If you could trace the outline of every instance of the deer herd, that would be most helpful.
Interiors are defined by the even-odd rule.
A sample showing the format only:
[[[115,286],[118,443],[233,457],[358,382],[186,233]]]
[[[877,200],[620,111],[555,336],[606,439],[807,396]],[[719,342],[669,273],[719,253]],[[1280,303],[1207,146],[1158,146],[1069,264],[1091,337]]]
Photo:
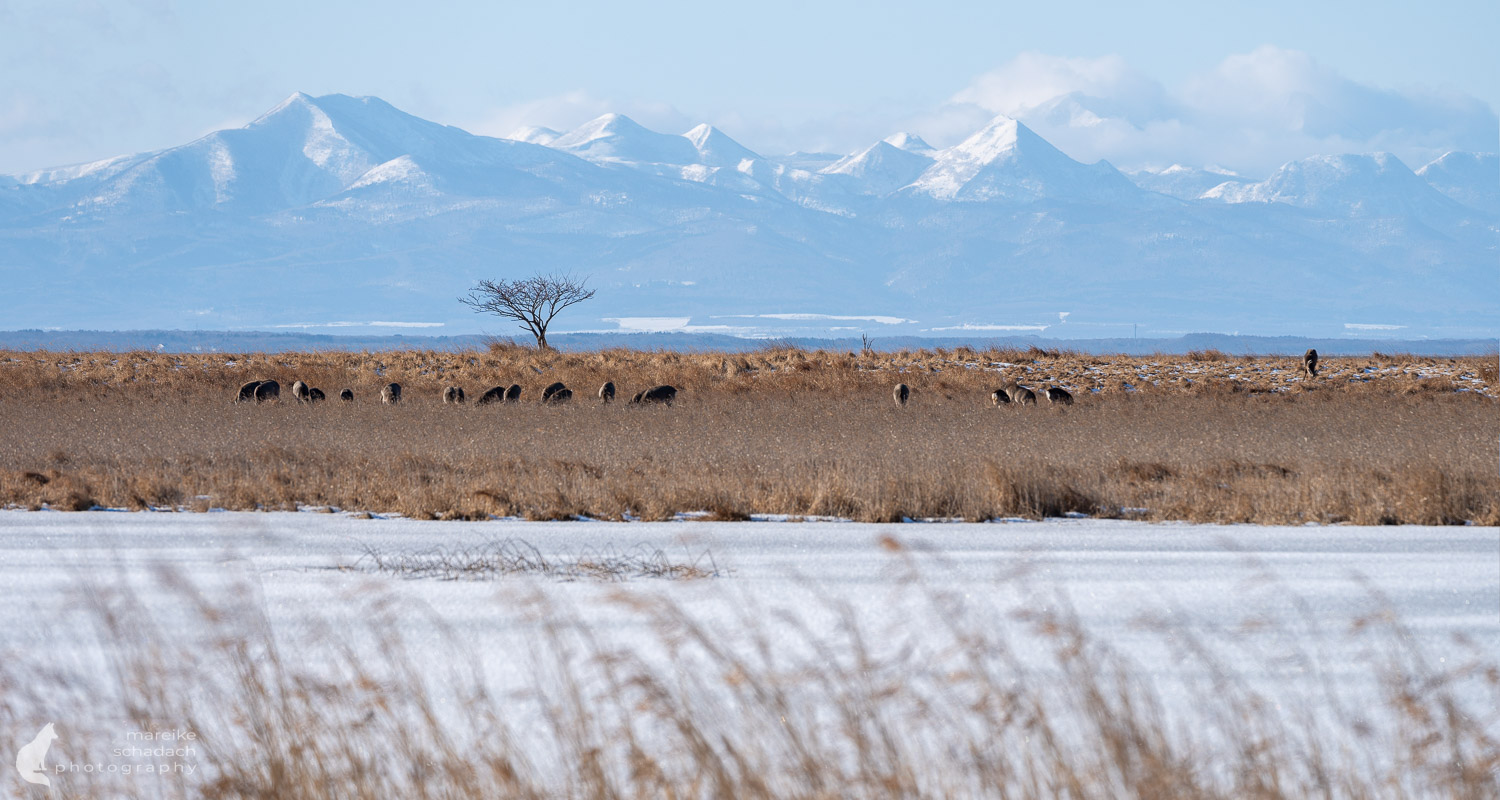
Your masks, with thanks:
[[[242,385],[237,391],[236,402],[263,402],[281,399],[281,384],[274,380],[253,380]],[[635,393],[629,403],[645,405],[656,404],[671,406],[675,401],[678,390],[671,385],[660,385]],[[506,385],[495,386],[482,393],[476,401],[477,405],[520,402],[524,388],[518,384]],[[551,405],[560,405],[572,402],[574,392],[561,382],[554,382],[541,391],[541,403]],[[322,389],[312,387],[298,379],[290,387],[290,395],[297,403],[315,403],[327,399]],[[402,402],[402,385],[393,381],[382,387],[379,393],[381,404],[396,405]],[[440,395],[444,405],[461,405],[467,401],[467,394],[461,386],[445,386]],[[617,393],[614,382],[605,382],[597,392],[597,397],[605,404],[613,402]],[[351,403],[356,399],[352,388],[343,388],[338,394],[340,402]]]
[[[1038,392],[1014,382],[1010,382],[990,393],[991,403],[997,407],[1007,405],[1025,406],[1038,404]],[[236,400],[240,402],[262,402],[280,399],[281,386],[276,380],[253,380],[239,387]],[[635,405],[673,405],[679,390],[671,385],[659,385],[636,393],[629,402]],[[479,405],[520,402],[523,392],[522,385],[512,384],[508,386],[497,385],[483,392],[475,402]],[[574,392],[561,382],[555,382],[542,389],[540,402],[549,405],[563,405],[573,401]],[[292,398],[299,403],[314,403],[325,400],[326,394],[298,379],[290,387]],[[1070,406],[1075,402],[1072,394],[1062,387],[1050,386],[1040,392],[1050,404]],[[380,389],[381,404],[398,405],[402,399],[402,386],[392,381]],[[460,405],[466,403],[467,395],[462,387],[449,385],[440,394],[444,405]],[[1318,353],[1314,348],[1305,353],[1302,363],[1303,373],[1308,377],[1317,377]],[[911,400],[911,389],[906,383],[897,383],[892,394],[895,404],[904,408]],[[607,380],[596,392],[597,398],[604,404],[612,403],[616,396],[616,384]],[[350,403],[354,401],[353,389],[345,388],[337,394],[340,401]]]

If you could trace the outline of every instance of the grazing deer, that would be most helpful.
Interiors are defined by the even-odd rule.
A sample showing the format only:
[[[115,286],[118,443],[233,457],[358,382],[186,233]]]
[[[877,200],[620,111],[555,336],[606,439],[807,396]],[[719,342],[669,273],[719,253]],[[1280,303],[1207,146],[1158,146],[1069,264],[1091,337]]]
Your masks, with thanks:
[[[544,403],[550,400],[552,396],[556,393],[566,389],[566,385],[561,382],[555,382],[545,387],[542,393],[541,399]]]
[[[256,400],[256,388],[265,381],[259,380],[253,380],[244,384],[239,388],[236,402],[247,402]]]
[[[292,384],[291,389],[292,396],[300,403],[309,402],[310,388],[304,381],[298,380]]]
[[[505,401],[513,403],[519,401],[522,393],[522,387],[518,384],[512,384],[507,389],[505,393]]]
[[[993,391],[990,396],[992,404],[997,407],[1008,404],[1012,401],[1004,386]]]
[[[1071,406],[1074,401],[1073,396],[1064,389],[1057,387],[1050,387],[1045,390],[1045,395],[1050,403],[1054,403]]]
[[[399,404],[401,399],[402,388],[400,384],[392,382],[381,389],[381,398],[382,404],[392,405]]]
[[[351,388],[343,388],[339,394],[339,399],[343,402],[353,402],[354,396]]]
[[[488,405],[493,403],[504,402],[506,398],[506,386],[494,386],[483,393],[477,401],[477,405]]]
[[[255,400],[258,402],[263,402],[275,399],[279,399],[280,391],[280,385],[277,381],[271,380],[266,380],[258,383],[255,389]]]
[[[308,402],[315,403],[326,400],[326,394],[320,389],[315,387],[309,389],[308,398]]]
[[[1305,374],[1309,377],[1317,377],[1318,354],[1315,349],[1310,349],[1306,351],[1303,360],[1303,369]]]
[[[443,390],[442,399],[444,404],[461,404],[465,402],[466,398],[465,392],[461,387],[453,386],[448,386]]]
[[[1037,400],[1035,392],[1028,388],[1017,384],[1013,384],[1007,388],[1007,392],[1012,402],[1021,405],[1037,405]]]
[[[910,395],[910,389],[906,383],[898,383],[893,390],[893,397],[895,404],[901,407],[906,406],[909,401]]]
[[[573,391],[564,387],[553,392],[545,397],[542,402],[551,405],[558,405],[570,402],[573,396]]]
[[[668,385],[660,385],[636,394],[631,403],[636,404],[663,404],[669,406],[673,404],[678,391],[675,387]]]
[[[608,404],[614,400],[616,393],[616,388],[614,383],[610,381],[606,381],[600,388],[598,392],[598,396],[604,404]]]

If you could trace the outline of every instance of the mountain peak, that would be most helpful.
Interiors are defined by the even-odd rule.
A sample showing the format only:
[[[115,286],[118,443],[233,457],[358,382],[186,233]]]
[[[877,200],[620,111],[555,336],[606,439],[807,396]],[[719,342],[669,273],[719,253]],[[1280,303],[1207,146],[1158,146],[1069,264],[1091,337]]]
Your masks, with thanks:
[[[550,145],[554,147],[568,149],[585,147],[592,142],[618,136],[631,136],[647,130],[623,114],[610,112],[590,120],[559,136]]]
[[[1383,153],[1320,155],[1288,162],[1263,182],[1242,184],[1226,183],[1206,192],[1204,197],[1230,203],[1278,203],[1335,215],[1366,217],[1416,216],[1423,217],[1447,215],[1456,205],[1455,201],[1431,186],[1393,154]]]
[[[513,131],[504,138],[541,145],[551,145],[563,134],[550,128],[539,126],[524,126]]]
[[[1030,151],[1040,150],[1048,155],[1055,153],[1062,156],[1053,146],[1016,119],[1001,115],[997,117],[978,131],[950,150],[987,163],[1000,159],[1012,157],[1023,150]]]
[[[716,135],[723,135],[718,129],[707,123],[700,123],[682,135],[699,148],[712,137]]]
[[[959,144],[937,153],[934,163],[908,188],[913,193],[927,195],[941,200],[980,201],[1003,200],[1028,201],[1046,197],[1095,202],[1137,193],[1138,188],[1105,161],[1091,166],[1073,160],[1016,119],[1001,115]]]
[[[699,153],[699,162],[710,166],[735,166],[748,159],[759,159],[760,156],[742,145],[718,129],[705,122],[696,126],[683,135]]]
[[[687,164],[698,163],[699,157],[696,148],[684,137],[661,133],[645,128],[623,114],[607,113],[560,136],[548,145],[582,157],[599,160],[644,163]]]
[[[925,154],[906,150],[892,143],[888,139],[879,141],[859,152],[846,157],[823,169],[821,173],[831,175],[842,175],[858,180],[861,192],[882,196],[909,184],[933,163],[933,159]]]
[[[246,127],[253,126],[269,119],[273,119],[286,113],[292,109],[306,109],[317,108],[314,98],[302,92],[297,91],[288,96],[279,103],[250,122]]]
[[[1441,193],[1466,206],[1500,216],[1500,157],[1493,153],[1476,153],[1455,151],[1447,153],[1417,170],[1416,174]]]
[[[1230,185],[1249,182],[1234,172],[1215,166],[1199,168],[1175,163],[1163,169],[1149,168],[1131,173],[1130,178],[1139,187],[1183,200],[1198,200],[1207,193],[1225,184]]]
[[[926,155],[933,152],[934,148],[919,136],[906,132],[898,132],[887,137],[882,141],[903,151]]]

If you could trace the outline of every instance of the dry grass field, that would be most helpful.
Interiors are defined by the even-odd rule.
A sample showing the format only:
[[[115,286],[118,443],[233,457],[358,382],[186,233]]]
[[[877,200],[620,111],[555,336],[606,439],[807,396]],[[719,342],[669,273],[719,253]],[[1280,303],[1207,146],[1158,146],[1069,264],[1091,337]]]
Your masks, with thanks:
[[[193,510],[322,507],[434,518],[664,518],[701,509],[722,520],[761,514],[846,517],[866,521],[1078,514],[1218,522],[1399,524],[1500,523],[1496,444],[1500,429],[1495,358],[1427,358],[1400,354],[1324,359],[1317,378],[1302,377],[1299,358],[1234,357],[1214,351],[1148,358],[1079,355],[1065,352],[959,350],[846,353],[771,347],[749,354],[613,351],[560,354],[498,344],[487,351],[443,352],[193,354],[0,352],[0,506],[84,509],[96,506]],[[989,392],[1008,381],[1069,389],[1077,404],[992,407]],[[617,384],[622,399],[659,383],[680,388],[675,407],[602,405],[593,394],[606,379]],[[281,381],[281,402],[233,403],[237,387],[257,377]],[[335,397],[342,387],[354,390],[355,403],[297,404],[288,389],[299,378]],[[473,402],[487,387],[512,383],[526,387],[521,403],[479,406]],[[565,382],[577,395],[568,406],[542,406],[539,391],[553,381]],[[378,388],[393,380],[405,386],[402,405],[381,406]],[[471,402],[445,407],[439,394],[449,384],[463,386]],[[912,386],[911,403],[899,409],[890,398],[897,381]]]

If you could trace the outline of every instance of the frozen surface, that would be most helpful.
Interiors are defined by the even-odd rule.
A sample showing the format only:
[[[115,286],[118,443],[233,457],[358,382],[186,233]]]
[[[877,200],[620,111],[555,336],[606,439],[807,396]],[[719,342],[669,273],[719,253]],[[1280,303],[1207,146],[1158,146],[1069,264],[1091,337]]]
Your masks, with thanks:
[[[595,653],[632,653],[659,675],[716,675],[723,661],[682,660],[666,651],[661,629],[639,610],[648,595],[666,595],[708,632],[716,645],[745,653],[747,629],[762,636],[777,660],[824,664],[847,656],[853,620],[873,662],[915,678],[961,658],[952,627],[996,625],[1031,679],[1056,674],[1049,644],[1017,612],[1071,609],[1090,636],[1128,659],[1134,676],[1153,685],[1165,709],[1194,725],[1205,686],[1218,686],[1209,661],[1187,659],[1167,641],[1202,640],[1234,681],[1306,719],[1327,719],[1380,703],[1376,675],[1386,651],[1351,633],[1351,622],[1380,609],[1394,610],[1404,627],[1402,663],[1426,662],[1437,670],[1500,651],[1500,528],[1229,527],[1091,520],[883,525],[840,522],[642,523],[425,522],[316,513],[72,513],[0,511],[0,673],[72,675],[31,697],[23,688],[7,695],[8,711],[29,729],[58,719],[74,738],[63,754],[77,764],[84,742],[113,741],[129,721],[111,715],[117,659],[142,644],[118,632],[102,637],[85,601],[128,587],[169,641],[187,644],[186,675],[168,689],[199,692],[210,682],[232,680],[232,670],[215,664],[213,631],[192,607],[198,595],[267,623],[272,636],[299,670],[340,670],[330,659],[345,645],[359,664],[377,663],[393,639],[434,682],[474,675],[500,699],[513,731],[546,730],[546,717],[528,692],[556,679],[546,664],[550,631],[538,607],[581,623]],[[411,579],[369,571],[369,550],[386,556],[477,547],[499,541],[525,541],[550,558],[661,550],[671,561],[715,568],[719,577],[691,580],[565,581],[533,576],[478,580]],[[438,719],[463,722],[462,700],[437,703]],[[187,581],[173,589],[161,566]],[[483,735],[454,724],[454,736]]]
[[[1253,527],[1073,520],[979,524],[948,523],[888,525],[829,522],[536,523],[512,521],[464,523],[358,518],[318,513],[64,513],[0,511],[0,603],[11,645],[57,643],[60,631],[33,622],[57,617],[82,583],[129,581],[149,587],[154,566],[166,564],[206,587],[244,580],[257,587],[272,623],[289,625],[338,614],[351,592],[381,588],[434,610],[483,653],[509,648],[508,609],[498,600],[513,588],[539,586],[604,619],[615,613],[602,598],[623,587],[627,592],[665,592],[703,614],[751,598],[767,607],[813,608],[830,599],[846,599],[867,616],[904,625],[903,606],[913,571],[926,588],[961,591],[1004,610],[1022,604],[1069,602],[1090,630],[1126,648],[1150,636],[1130,624],[1141,617],[1176,612],[1212,624],[1233,625],[1252,617],[1326,626],[1333,640],[1352,618],[1388,601],[1438,658],[1456,632],[1500,653],[1500,529],[1480,527]],[[523,540],[549,556],[659,549],[675,562],[713,563],[722,577],[690,581],[638,578],[623,583],[565,582],[523,576],[484,581],[417,580],[335,568],[357,565],[367,547],[389,554],[472,547],[507,539]],[[896,554],[879,543],[886,536],[906,545]]]

